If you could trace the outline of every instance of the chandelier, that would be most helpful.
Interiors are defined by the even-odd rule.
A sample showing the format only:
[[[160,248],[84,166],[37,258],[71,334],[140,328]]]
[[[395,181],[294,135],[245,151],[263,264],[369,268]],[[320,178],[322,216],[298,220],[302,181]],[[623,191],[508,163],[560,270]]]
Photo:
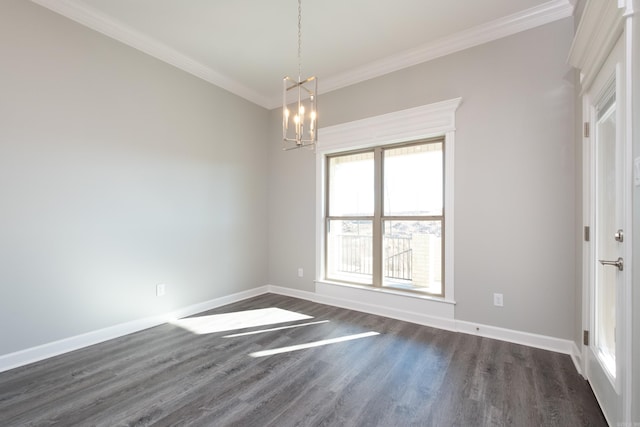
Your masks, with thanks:
[[[301,0],[298,0],[298,76],[297,80],[288,76],[283,78],[283,150],[290,150],[305,147],[314,148],[317,141],[317,77],[302,79],[301,64]],[[288,100],[291,100],[292,106],[290,111]]]

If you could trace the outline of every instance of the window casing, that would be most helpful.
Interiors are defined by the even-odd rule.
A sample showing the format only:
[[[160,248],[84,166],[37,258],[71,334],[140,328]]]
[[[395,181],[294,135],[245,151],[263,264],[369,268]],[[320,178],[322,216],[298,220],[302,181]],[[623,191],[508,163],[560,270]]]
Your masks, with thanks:
[[[453,319],[455,303],[454,234],[455,228],[454,199],[456,112],[462,104],[462,97],[446,100],[325,127],[319,129],[319,138],[316,150],[316,263],[315,292],[324,297],[335,298],[359,304],[371,304],[397,310],[407,310],[409,306],[414,312],[424,312],[441,319]],[[443,268],[444,287],[443,298],[419,292],[409,292],[381,286],[377,287],[371,285],[363,286],[334,280],[327,277],[327,244],[326,239],[327,217],[326,199],[327,183],[327,157],[337,153],[358,152],[380,146],[384,147],[399,143],[426,140],[433,138],[443,138],[446,151],[444,173],[444,211],[447,219],[442,224],[443,229],[441,237],[444,239]]]
[[[325,211],[324,277],[328,280],[412,292],[441,297],[445,294],[444,278],[445,252],[444,226],[445,138],[439,137],[426,140],[379,146],[356,151],[333,153],[326,156]]]

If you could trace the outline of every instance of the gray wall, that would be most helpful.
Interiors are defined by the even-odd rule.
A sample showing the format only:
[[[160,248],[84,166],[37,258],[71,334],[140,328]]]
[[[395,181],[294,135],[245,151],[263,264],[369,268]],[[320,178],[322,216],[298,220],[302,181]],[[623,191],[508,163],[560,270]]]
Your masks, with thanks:
[[[280,111],[270,112],[25,0],[3,0],[0,4],[0,260],[0,325],[0,350],[2,354],[170,310],[269,283],[309,291],[315,288],[315,164],[313,151],[281,152],[279,142]],[[457,115],[456,154],[456,318],[569,339],[575,339],[576,234],[573,75],[565,61],[572,35],[572,21],[567,19],[321,96],[321,125],[327,126],[456,97],[464,98]],[[505,308],[493,308],[491,293],[504,292]],[[155,298],[155,284],[167,283],[167,296]],[[305,277],[297,278],[297,268],[304,267]]]
[[[268,111],[25,0],[1,0],[0,5],[0,325],[0,355],[93,330],[157,314],[262,285],[267,282],[267,185],[266,144],[264,132],[268,127]],[[167,283],[167,295],[161,299],[154,296],[156,283]]]
[[[388,75],[322,95],[319,100],[320,126],[328,126],[457,97],[464,98],[456,119],[455,188],[455,279],[456,319],[568,339],[576,339],[576,181],[574,118],[575,112],[574,75],[566,60],[573,34],[573,19],[569,18]],[[279,144],[280,111],[274,110],[271,114],[271,130],[269,190],[270,237],[269,280],[271,284],[309,291],[313,290],[314,267],[315,167],[313,151],[281,152]],[[492,292],[503,292],[505,307],[499,309],[492,304]],[[296,277],[297,267],[303,267],[306,273],[303,279]]]

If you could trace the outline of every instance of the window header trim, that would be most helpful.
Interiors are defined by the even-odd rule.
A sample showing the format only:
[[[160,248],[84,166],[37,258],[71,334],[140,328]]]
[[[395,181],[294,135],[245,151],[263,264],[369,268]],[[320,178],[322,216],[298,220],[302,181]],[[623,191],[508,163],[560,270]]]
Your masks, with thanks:
[[[364,149],[370,147],[404,142],[412,140],[426,139],[443,135],[448,132],[455,131],[455,113],[463,98],[456,98],[449,100],[412,108],[319,129],[317,149],[317,153],[326,154],[339,151]]]

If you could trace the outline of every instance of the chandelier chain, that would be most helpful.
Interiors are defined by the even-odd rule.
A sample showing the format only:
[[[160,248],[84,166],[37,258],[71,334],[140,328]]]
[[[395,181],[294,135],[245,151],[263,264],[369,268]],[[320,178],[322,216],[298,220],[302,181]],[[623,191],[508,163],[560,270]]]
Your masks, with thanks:
[[[301,68],[301,0],[298,0],[298,81],[301,81],[301,75],[302,77]]]

